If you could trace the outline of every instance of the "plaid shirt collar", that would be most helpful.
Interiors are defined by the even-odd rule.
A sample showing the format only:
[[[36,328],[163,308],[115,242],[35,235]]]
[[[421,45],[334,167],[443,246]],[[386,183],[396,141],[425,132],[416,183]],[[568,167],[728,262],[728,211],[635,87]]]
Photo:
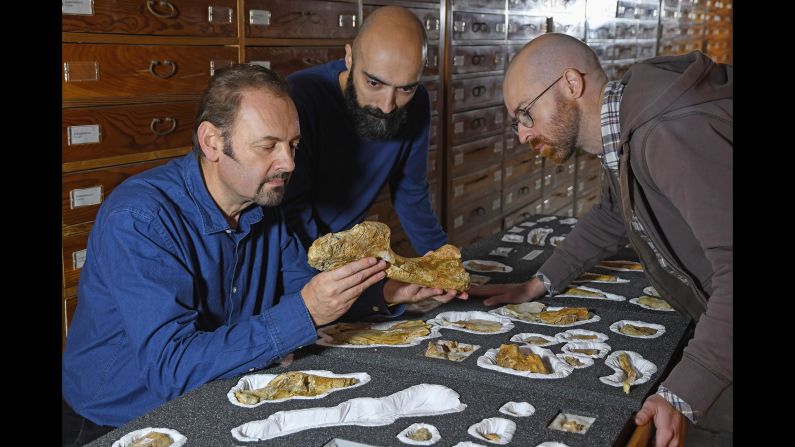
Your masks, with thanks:
[[[620,137],[620,131],[619,112],[624,86],[620,81],[611,81],[606,84],[602,103],[600,119],[603,147],[603,153],[600,157],[604,166],[614,173],[618,172],[619,161],[618,144]]]

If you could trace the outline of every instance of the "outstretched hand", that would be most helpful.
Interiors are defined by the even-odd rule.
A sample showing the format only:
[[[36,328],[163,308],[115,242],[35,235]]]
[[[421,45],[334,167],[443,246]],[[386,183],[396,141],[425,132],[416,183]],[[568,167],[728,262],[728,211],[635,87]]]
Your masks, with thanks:
[[[385,301],[390,304],[414,303],[428,299],[433,299],[442,303],[447,302],[457,297],[457,298],[467,300],[469,295],[465,292],[459,293],[454,290],[446,290],[438,288],[431,288],[415,284],[410,284],[390,279],[385,282],[383,292]]]
[[[534,278],[525,283],[515,284],[498,284],[478,286],[472,286],[469,290],[469,295],[485,297],[484,304],[490,306],[505,303],[521,303],[533,300],[547,293],[543,284],[538,278]]]

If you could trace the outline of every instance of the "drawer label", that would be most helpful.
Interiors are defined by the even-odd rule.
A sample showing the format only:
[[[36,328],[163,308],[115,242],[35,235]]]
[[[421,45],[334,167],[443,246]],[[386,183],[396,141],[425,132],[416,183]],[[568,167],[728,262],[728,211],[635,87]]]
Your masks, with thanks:
[[[98,186],[94,187],[70,190],[70,208],[73,209],[86,206],[99,205],[102,201],[102,186]]]
[[[100,125],[82,125],[80,126],[68,126],[68,145],[95,144],[100,142]]]
[[[257,25],[266,26],[270,25],[271,17],[271,13],[267,10],[263,10],[251,9],[250,12],[249,21],[251,25]]]
[[[82,268],[85,262],[86,258],[86,254],[87,250],[83,249],[72,253],[73,270],[78,270]]]
[[[67,15],[93,15],[93,0],[62,0],[62,14]]]
[[[462,153],[457,153],[459,154],[455,154],[454,161],[454,165],[457,166],[463,164],[464,156],[464,154]]]
[[[270,61],[250,61],[249,63],[256,65],[262,66],[263,67],[269,69],[271,68],[271,64]]]
[[[464,186],[462,185],[456,185],[454,189],[454,197],[457,197],[463,194],[464,192]]]
[[[463,216],[457,216],[454,220],[454,228],[457,228],[463,225]]]

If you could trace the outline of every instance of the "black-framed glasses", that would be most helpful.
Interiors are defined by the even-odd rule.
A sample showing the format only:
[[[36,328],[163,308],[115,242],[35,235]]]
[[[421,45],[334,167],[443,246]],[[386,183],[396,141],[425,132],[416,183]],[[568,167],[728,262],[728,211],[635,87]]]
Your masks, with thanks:
[[[534,124],[533,119],[530,114],[529,111],[536,102],[559,81],[564,77],[565,73],[564,73],[554,81],[524,107],[517,109],[515,118],[512,120],[511,127],[514,133],[519,134],[518,125],[519,123],[528,128],[532,128]],[[580,73],[583,77],[587,73]]]

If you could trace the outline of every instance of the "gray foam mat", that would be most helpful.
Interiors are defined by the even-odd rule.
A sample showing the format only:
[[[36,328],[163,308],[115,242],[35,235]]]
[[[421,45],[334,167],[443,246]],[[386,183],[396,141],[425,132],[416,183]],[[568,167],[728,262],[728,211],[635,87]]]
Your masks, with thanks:
[[[626,303],[629,308],[621,312],[605,309],[596,309],[588,304],[595,300],[573,299],[600,315],[601,321],[567,328],[515,322],[512,330],[502,334],[473,334],[451,329],[441,329],[441,337],[433,340],[443,339],[479,345],[480,349],[461,362],[424,357],[429,341],[423,341],[420,345],[408,347],[347,348],[316,346],[310,349],[313,354],[377,365],[387,365],[398,370],[417,371],[426,370],[448,378],[466,377],[470,381],[498,387],[550,393],[566,398],[604,401],[612,405],[638,409],[648,394],[654,392],[668,365],[688,331],[688,322],[675,313],[658,312],[654,315],[631,311],[638,306]],[[575,327],[605,333],[609,338],[606,342],[611,348],[611,352],[617,350],[629,350],[637,352],[657,366],[658,370],[648,382],[633,387],[628,395],[619,388],[609,386],[599,381],[598,377],[612,374],[613,370],[604,364],[605,358],[594,359],[594,365],[583,369],[576,369],[567,377],[560,379],[530,379],[483,368],[477,365],[477,358],[490,348],[497,348],[516,334],[532,332],[551,336]],[[661,336],[653,339],[633,338],[609,331],[610,324],[622,319],[639,320],[664,325],[667,331]],[[450,311],[489,310],[478,298],[468,300],[452,302],[439,307],[422,316],[410,315],[405,317],[427,320],[442,312]],[[561,353],[564,342],[547,347],[555,353]],[[554,304],[548,298],[543,303]]]
[[[188,438],[187,446],[229,446],[246,445],[293,446],[322,446],[335,437],[380,446],[406,446],[395,437],[398,433],[413,423],[424,422],[436,426],[443,438],[434,446],[451,446],[461,441],[469,441],[487,444],[467,434],[468,427],[486,418],[501,417],[514,421],[518,426],[510,446],[534,446],[544,441],[554,440],[572,446],[608,446],[626,435],[626,427],[633,413],[629,409],[611,406],[599,401],[585,401],[524,389],[520,391],[469,382],[465,373],[457,378],[442,377],[421,365],[411,369],[394,370],[389,367],[327,357],[297,354],[295,362],[287,367],[272,367],[256,373],[276,373],[292,370],[327,369],[336,373],[367,372],[372,377],[369,383],[357,388],[335,392],[320,400],[295,400],[249,408],[236,407],[227,401],[226,394],[238,379],[219,380],[208,384],[168,403],[91,443],[90,447],[107,446],[127,433],[145,427],[164,427],[177,430]],[[332,406],[356,397],[382,397],[420,383],[442,384],[456,391],[467,408],[462,412],[436,416],[400,418],[390,425],[372,427],[344,426],[311,429],[261,442],[239,442],[232,437],[230,429],[250,421],[264,419],[276,411]],[[597,418],[585,435],[569,433],[547,428],[560,411]],[[528,417],[508,417],[497,410],[505,403],[512,400],[530,402],[536,409],[536,413]]]

